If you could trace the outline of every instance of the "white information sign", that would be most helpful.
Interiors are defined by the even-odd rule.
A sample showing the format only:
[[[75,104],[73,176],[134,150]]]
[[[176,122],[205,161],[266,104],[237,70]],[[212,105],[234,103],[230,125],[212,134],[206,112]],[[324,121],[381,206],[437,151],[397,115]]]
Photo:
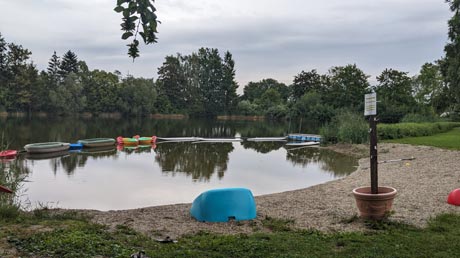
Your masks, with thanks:
[[[377,113],[377,102],[376,93],[371,93],[369,94],[365,94],[365,107],[364,114],[365,116],[376,115]]]

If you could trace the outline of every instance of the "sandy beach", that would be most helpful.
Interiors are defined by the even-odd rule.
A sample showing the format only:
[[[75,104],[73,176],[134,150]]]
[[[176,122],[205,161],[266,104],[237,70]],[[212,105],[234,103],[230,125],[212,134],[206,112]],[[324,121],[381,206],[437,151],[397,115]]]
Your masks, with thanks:
[[[361,220],[354,219],[358,213],[352,193],[353,188],[370,185],[369,157],[359,159],[359,166],[356,171],[344,178],[303,189],[260,196],[256,196],[257,214],[257,219],[249,221],[222,223],[208,223],[198,222],[190,216],[189,211],[191,204],[183,204],[149,207],[131,210],[109,211],[100,211],[88,210],[84,212],[91,216],[93,221],[113,228],[117,225],[124,225],[151,236],[177,238],[184,235],[203,231],[227,234],[259,232],[269,230],[262,226],[262,222],[266,217],[293,221],[292,227],[302,229],[314,229],[326,232],[366,230]],[[413,160],[386,162],[379,164],[379,186],[392,186],[399,191],[393,205],[393,213],[389,219],[421,227],[426,226],[428,220],[438,214],[452,212],[456,213],[460,212],[460,207],[452,206],[446,203],[449,192],[456,188],[460,188],[460,152],[441,149],[432,147],[395,144],[379,144],[379,162],[399,159],[414,158]],[[363,145],[345,146],[330,147],[335,150],[353,155],[365,155],[368,147]]]

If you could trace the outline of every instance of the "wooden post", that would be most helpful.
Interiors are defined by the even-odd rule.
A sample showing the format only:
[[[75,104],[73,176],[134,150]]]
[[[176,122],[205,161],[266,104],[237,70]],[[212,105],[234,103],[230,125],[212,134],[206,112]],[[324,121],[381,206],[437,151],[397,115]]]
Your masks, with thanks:
[[[378,174],[377,143],[377,128],[376,123],[377,125],[377,120],[375,115],[371,115],[369,118],[369,122],[370,128],[369,132],[370,136],[370,166],[371,188],[371,193],[374,194],[378,194]]]

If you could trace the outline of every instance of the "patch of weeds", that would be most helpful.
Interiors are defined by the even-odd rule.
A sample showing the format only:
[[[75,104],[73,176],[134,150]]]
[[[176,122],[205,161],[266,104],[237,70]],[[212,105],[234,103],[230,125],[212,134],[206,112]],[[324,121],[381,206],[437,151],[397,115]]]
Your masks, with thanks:
[[[9,240],[20,252],[47,257],[93,257],[97,255],[107,257],[128,257],[134,250],[131,248],[126,247],[115,239],[106,231],[104,227],[99,225],[81,222],[66,228],[63,228],[48,232],[37,233],[29,236],[13,238]]]
[[[0,220],[5,221],[10,221],[14,220],[20,216],[21,212],[19,207],[15,205],[4,204],[0,204]]]
[[[447,213],[449,214],[443,214],[436,217],[436,219],[431,219],[429,222],[429,230],[433,232],[442,233],[447,233],[452,231],[455,227],[452,227],[452,225],[460,225],[460,217],[457,215]]]
[[[117,234],[118,233],[128,235],[135,235],[137,234],[136,231],[135,231],[131,228],[125,225],[124,225],[118,224],[120,225],[116,225]]]
[[[42,208],[33,210],[32,213],[31,213],[34,219],[43,220],[69,220],[86,221],[90,218],[88,216],[76,211],[58,210],[48,209],[50,208],[44,207]]]
[[[403,229],[411,229],[414,227],[407,224],[399,222],[392,221],[387,218],[380,220],[364,220],[364,224],[368,229],[377,230],[384,230]]]
[[[354,214],[354,215],[348,218],[344,218],[339,221],[341,222],[339,223],[350,224],[359,220],[359,218],[358,214]]]
[[[258,222],[254,220],[250,220],[249,222],[248,220],[248,224],[254,232],[259,231],[261,230],[261,226]]]
[[[292,230],[291,226],[294,224],[294,220],[286,219],[279,219],[266,216],[264,220],[262,221],[262,225],[272,231],[275,232],[291,231]]]

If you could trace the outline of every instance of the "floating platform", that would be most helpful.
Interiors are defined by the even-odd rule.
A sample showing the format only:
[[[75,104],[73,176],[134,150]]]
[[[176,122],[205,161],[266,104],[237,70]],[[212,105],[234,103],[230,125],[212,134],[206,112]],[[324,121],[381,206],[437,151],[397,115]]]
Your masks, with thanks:
[[[245,139],[248,141],[261,142],[280,141],[287,141],[287,136],[283,137],[261,137],[249,138]]]
[[[298,141],[306,141],[319,142],[321,141],[321,137],[320,135],[310,134],[289,134],[288,137],[289,140]]]
[[[155,139],[162,141],[180,142],[184,142],[199,141],[203,138],[199,137],[158,137]]]
[[[215,189],[204,192],[197,197],[193,202],[190,212],[191,214],[196,220],[204,222],[227,222],[230,220],[240,221],[241,220],[250,220],[256,218],[256,206],[254,198],[251,191],[245,188],[224,188],[222,189]]]
[[[215,143],[224,142],[239,142],[244,141],[240,138],[201,138],[200,140],[195,142],[195,143],[204,142],[211,142]]]

